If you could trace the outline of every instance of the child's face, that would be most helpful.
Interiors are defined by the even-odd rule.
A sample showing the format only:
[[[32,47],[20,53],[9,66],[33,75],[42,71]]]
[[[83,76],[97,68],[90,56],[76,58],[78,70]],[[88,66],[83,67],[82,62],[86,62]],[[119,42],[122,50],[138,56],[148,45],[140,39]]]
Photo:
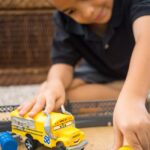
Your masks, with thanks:
[[[113,4],[113,0],[51,0],[52,5],[57,9],[62,12],[69,16],[77,22],[81,24],[104,24],[108,22],[111,17],[112,13]]]

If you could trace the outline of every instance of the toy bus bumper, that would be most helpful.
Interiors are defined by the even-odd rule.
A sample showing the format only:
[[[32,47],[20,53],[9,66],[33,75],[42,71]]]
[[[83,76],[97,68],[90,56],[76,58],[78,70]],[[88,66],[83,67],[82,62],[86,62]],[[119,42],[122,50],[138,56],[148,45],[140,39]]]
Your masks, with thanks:
[[[72,147],[68,147],[65,149],[70,150],[82,150],[80,149],[85,148],[83,147],[89,143],[86,141],[81,142],[79,145],[77,145]]]

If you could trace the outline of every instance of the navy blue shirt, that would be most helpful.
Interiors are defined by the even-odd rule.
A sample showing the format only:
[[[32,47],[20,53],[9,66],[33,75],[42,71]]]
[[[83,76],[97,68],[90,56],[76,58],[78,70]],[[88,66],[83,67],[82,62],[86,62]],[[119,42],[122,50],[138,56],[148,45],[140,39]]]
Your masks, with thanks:
[[[63,63],[75,66],[78,61],[83,58],[101,73],[109,77],[113,77],[117,79],[121,79],[125,78],[128,70],[130,58],[135,44],[132,28],[133,22],[138,18],[145,15],[150,15],[150,0],[114,0],[114,3],[112,16],[107,26],[105,33],[101,36],[93,32],[91,28],[87,25],[83,25],[79,24],[64,14],[58,11],[54,13],[54,19],[56,26],[56,31],[53,39],[51,59],[53,64],[59,63]]]

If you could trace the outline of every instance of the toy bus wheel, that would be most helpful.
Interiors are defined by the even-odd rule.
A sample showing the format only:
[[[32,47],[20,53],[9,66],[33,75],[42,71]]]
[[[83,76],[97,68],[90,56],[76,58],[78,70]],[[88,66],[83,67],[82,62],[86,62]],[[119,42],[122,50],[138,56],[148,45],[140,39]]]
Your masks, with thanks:
[[[35,150],[37,147],[37,142],[34,140],[33,139],[31,136],[27,136],[27,139],[25,141],[25,145],[27,149],[28,150]]]
[[[63,143],[64,142],[57,142],[56,145],[56,150],[66,150],[66,148]]]

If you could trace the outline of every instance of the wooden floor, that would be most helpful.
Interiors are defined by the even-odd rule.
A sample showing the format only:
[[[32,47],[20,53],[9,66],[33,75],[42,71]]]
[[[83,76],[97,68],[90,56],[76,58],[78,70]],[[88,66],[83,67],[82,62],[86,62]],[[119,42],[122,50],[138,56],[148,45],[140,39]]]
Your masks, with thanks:
[[[88,144],[85,149],[86,150],[110,150],[111,145],[112,147],[113,141],[113,131],[112,127],[95,127],[93,128],[81,128],[83,129],[80,129],[84,131],[86,135],[86,139],[88,140]],[[22,144],[19,148],[19,150],[26,150],[26,149]],[[49,150],[49,149],[44,147],[40,147],[40,148],[37,149],[39,150]]]

